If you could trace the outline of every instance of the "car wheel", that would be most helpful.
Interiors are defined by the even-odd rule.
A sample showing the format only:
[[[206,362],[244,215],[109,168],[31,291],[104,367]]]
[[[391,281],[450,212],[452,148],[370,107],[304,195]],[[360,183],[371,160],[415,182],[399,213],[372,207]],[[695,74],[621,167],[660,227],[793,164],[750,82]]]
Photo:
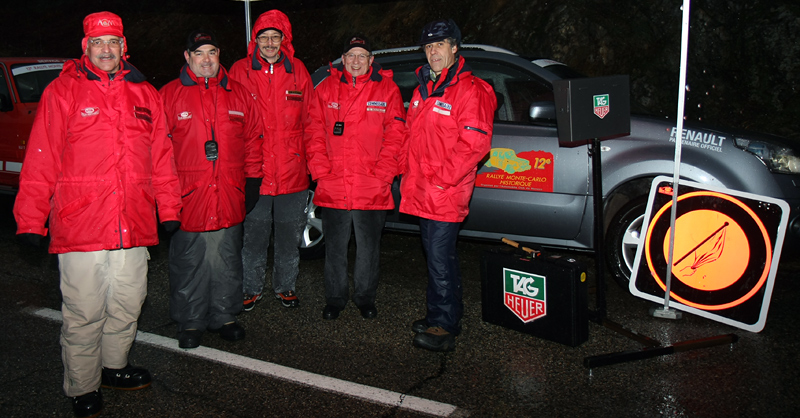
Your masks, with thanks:
[[[647,195],[632,200],[622,207],[614,216],[608,227],[606,238],[607,264],[615,280],[621,287],[628,289],[632,269],[637,250],[642,241],[641,234],[647,202]]]
[[[319,217],[321,209],[313,203],[314,191],[308,189],[308,197],[306,209],[307,223],[303,232],[300,248],[300,255],[301,259],[316,259],[324,257],[325,252],[324,243],[324,236],[322,228],[322,219]]]

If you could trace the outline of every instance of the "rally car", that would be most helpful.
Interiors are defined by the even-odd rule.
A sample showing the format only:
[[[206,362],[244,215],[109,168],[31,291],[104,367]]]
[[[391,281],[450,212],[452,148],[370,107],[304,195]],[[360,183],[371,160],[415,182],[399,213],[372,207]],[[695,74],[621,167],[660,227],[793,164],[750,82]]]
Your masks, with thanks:
[[[18,188],[19,176],[26,147],[38,104],[40,98],[46,86],[59,75],[66,59],[60,58],[0,58],[0,192],[12,192]]]
[[[460,232],[461,236],[497,240],[503,237],[534,245],[592,251],[593,247],[593,218],[592,167],[588,146],[559,147],[553,89],[554,80],[584,77],[565,65],[551,60],[523,58],[510,51],[485,45],[462,45],[459,51],[475,74],[493,86],[498,100],[491,151],[479,168],[469,214]],[[681,178],[696,182],[785,200],[791,207],[787,240],[796,240],[800,234],[800,163],[797,146],[783,138],[689,123],[684,124],[684,133],[677,139],[675,122],[667,119],[633,114],[631,118],[630,135],[602,141],[601,148],[604,221],[608,264],[617,281],[626,288],[638,244],[648,194],[653,177],[673,174],[675,139],[682,140]],[[407,105],[418,83],[414,70],[427,62],[419,46],[374,52],[376,62],[392,72]],[[316,208],[309,197],[309,220],[304,242],[305,252],[320,250],[324,241]],[[417,232],[418,220],[395,209],[387,216],[386,229]],[[317,70],[312,76],[316,84],[327,76],[327,66]],[[396,180],[392,190],[399,204],[399,185]]]

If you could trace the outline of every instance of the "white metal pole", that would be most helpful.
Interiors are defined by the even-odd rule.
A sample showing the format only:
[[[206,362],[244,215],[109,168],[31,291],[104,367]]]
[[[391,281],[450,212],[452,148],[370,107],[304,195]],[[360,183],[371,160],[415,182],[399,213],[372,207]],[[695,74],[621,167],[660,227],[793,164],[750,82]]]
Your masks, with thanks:
[[[670,228],[669,247],[667,263],[666,280],[666,289],[665,293],[663,311],[653,313],[657,316],[674,318],[676,316],[668,314],[672,276],[672,265],[674,257],[674,244],[676,232],[676,228],[675,224],[676,220],[677,204],[679,184],[683,126],[685,102],[688,42],[690,22],[690,6],[691,0],[683,0],[683,8],[681,43],[681,56],[678,93],[677,124],[675,134],[675,148],[673,182],[672,204],[670,218]]]
[[[249,43],[250,39],[251,29],[250,4],[250,0],[245,0],[245,9],[246,31],[246,45]]]

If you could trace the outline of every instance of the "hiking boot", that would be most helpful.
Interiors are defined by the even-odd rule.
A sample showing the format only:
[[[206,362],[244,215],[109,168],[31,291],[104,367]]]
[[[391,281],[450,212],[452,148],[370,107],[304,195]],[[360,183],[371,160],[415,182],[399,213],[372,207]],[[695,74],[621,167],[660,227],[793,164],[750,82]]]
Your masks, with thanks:
[[[412,325],[412,331],[416,334],[422,333],[426,331],[429,327],[427,322],[427,318],[423,318],[421,319],[413,322]]]
[[[138,390],[150,386],[152,380],[150,374],[146,369],[132,366],[129,363],[125,368],[119,369],[102,368],[101,379],[101,386],[105,388],[124,390]]]
[[[82,418],[95,417],[99,415],[103,406],[102,395],[99,389],[83,395],[72,397],[73,414],[77,417]]]
[[[413,342],[414,346],[433,351],[441,352],[452,351],[455,349],[455,336],[440,327],[429,327],[426,331],[415,335]]]

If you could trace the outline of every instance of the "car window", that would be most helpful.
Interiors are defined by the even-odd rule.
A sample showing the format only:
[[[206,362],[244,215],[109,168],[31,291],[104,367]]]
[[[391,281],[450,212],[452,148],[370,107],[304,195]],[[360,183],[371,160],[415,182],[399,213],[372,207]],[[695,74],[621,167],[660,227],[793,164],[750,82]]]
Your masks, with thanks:
[[[474,74],[492,86],[495,91],[498,106],[495,115],[495,121],[524,124],[528,125],[534,124],[529,115],[531,104],[535,102],[553,102],[553,94],[550,85],[532,73],[521,68],[495,61],[486,61],[474,58],[468,58],[467,63],[472,69]],[[414,91],[418,86],[415,70],[424,63],[424,55],[411,60],[401,63],[382,63],[383,67],[394,71],[394,81],[399,87],[404,104],[407,110]]]
[[[20,64],[12,65],[11,69],[19,96],[20,102],[27,103],[34,103],[38,102],[45,87],[56,78],[60,74],[63,63],[49,63],[47,64]]]
[[[394,64],[387,68],[391,69],[394,73],[393,78],[399,89],[404,103],[404,106],[407,110],[414,91],[419,85],[419,83],[416,77],[415,71],[421,64],[416,62],[410,63]]]
[[[498,106],[495,116],[495,121],[500,121],[524,124],[532,124],[529,115],[530,105],[535,102],[553,101],[552,89],[543,81],[534,75],[521,69],[507,65],[494,62],[486,62],[472,59],[469,63],[473,70],[473,74],[489,83],[494,88],[498,101]]]

